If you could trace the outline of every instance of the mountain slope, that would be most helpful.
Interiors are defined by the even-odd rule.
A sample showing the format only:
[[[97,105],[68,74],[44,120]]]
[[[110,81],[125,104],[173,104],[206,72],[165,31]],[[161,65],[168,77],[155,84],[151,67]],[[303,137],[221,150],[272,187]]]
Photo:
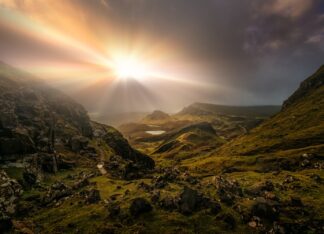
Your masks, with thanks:
[[[230,115],[236,116],[257,117],[255,116],[262,117],[267,117],[272,115],[276,113],[280,110],[280,106],[270,106],[272,105],[266,106],[229,106],[213,104],[205,103],[194,103],[185,108],[177,114],[180,115],[207,115],[211,114]]]
[[[64,154],[67,150],[78,154],[81,150],[85,156],[94,154],[98,155],[102,152],[97,152],[90,143],[94,140],[99,140],[98,136],[93,136],[95,131],[98,132],[100,127],[107,128],[103,125],[95,124],[91,123],[86,111],[81,105],[59,91],[48,86],[41,81],[22,71],[1,63],[0,70],[0,163],[5,161],[18,159],[30,154],[37,153],[40,159],[44,153],[55,159],[57,154]],[[110,127],[109,131],[104,131],[104,134],[99,135],[104,141],[107,146],[111,148],[111,151],[125,159],[144,164],[151,168],[154,166],[153,160],[131,148],[126,140],[114,129]]]
[[[223,155],[249,155],[273,152],[280,150],[294,149],[324,144],[324,84],[324,65],[317,72],[303,82],[295,93],[284,102],[283,109],[273,117],[254,129],[249,133],[223,146],[217,153]]]

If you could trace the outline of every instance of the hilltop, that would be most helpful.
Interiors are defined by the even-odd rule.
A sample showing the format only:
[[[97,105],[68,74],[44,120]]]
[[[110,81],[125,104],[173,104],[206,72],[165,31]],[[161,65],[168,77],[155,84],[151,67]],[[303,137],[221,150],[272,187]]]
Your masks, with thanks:
[[[279,111],[281,107],[279,106],[274,105],[258,106],[233,106],[221,105],[206,103],[194,103],[184,108],[177,114],[180,115],[209,115],[213,114],[224,115],[247,117],[268,117],[273,115]]]

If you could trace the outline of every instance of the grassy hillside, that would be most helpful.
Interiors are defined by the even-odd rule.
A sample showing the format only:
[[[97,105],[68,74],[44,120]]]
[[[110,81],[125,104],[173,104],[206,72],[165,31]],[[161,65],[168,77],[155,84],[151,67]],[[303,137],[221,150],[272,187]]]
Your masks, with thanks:
[[[188,115],[186,114],[195,115],[207,115],[211,114],[230,115],[235,116],[256,117],[267,117],[272,115],[276,113],[280,110],[280,106],[271,105],[265,106],[233,106],[221,105],[205,103],[195,103],[183,109],[183,110],[178,113],[178,115]]]
[[[222,155],[252,155],[273,152],[281,150],[295,149],[317,145],[324,144],[324,70],[324,65],[317,72],[302,83],[300,87],[285,103],[283,110],[275,116],[254,129],[249,133],[225,145],[216,153]]]

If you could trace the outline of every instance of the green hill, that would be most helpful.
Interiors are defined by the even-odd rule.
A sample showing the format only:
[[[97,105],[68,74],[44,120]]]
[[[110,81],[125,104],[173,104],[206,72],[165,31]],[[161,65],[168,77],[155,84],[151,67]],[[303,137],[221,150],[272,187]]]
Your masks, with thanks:
[[[301,84],[297,91],[284,102],[282,110],[270,119],[254,129],[249,133],[239,138],[234,140],[220,149],[219,154],[226,155],[250,155],[274,152],[282,150],[296,149],[324,144],[324,69],[324,65],[317,72],[303,82]]]
[[[280,110],[280,106],[271,105],[265,106],[235,106],[221,105],[205,103],[194,103],[189,106],[184,108],[183,110],[178,113],[178,115],[208,115],[212,114],[225,115],[239,116],[252,117],[268,117],[273,115],[279,111]]]

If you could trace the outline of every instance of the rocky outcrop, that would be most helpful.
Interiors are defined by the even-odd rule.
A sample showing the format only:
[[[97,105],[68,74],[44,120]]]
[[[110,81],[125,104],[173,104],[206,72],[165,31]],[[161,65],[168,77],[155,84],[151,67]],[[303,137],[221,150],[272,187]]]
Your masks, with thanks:
[[[53,151],[54,145],[59,142],[63,142],[75,135],[79,135],[87,137],[92,137],[92,129],[90,125],[90,121],[84,108],[62,93],[56,90],[51,88],[40,81],[18,70],[4,64],[0,64],[0,75],[1,79],[0,86],[0,153],[2,161],[6,159],[5,155],[26,154],[33,153],[37,151]]]
[[[134,149],[130,146],[128,142],[118,131],[111,127],[93,122],[92,124],[95,134],[94,138],[103,139],[106,144],[110,147],[114,154],[110,159],[107,165],[110,171],[113,170],[120,176],[125,178],[132,179],[138,177],[138,172],[143,173],[147,171],[151,170],[155,167],[155,163],[153,159],[146,155]]]
[[[150,212],[152,210],[152,206],[151,205],[146,199],[142,198],[137,198],[133,200],[130,207],[130,212],[132,216],[136,217],[144,213]]]
[[[16,207],[18,199],[22,193],[22,188],[20,184],[15,180],[10,178],[3,170],[0,170],[0,231],[3,230],[8,230],[12,227],[11,216],[16,213]]]

